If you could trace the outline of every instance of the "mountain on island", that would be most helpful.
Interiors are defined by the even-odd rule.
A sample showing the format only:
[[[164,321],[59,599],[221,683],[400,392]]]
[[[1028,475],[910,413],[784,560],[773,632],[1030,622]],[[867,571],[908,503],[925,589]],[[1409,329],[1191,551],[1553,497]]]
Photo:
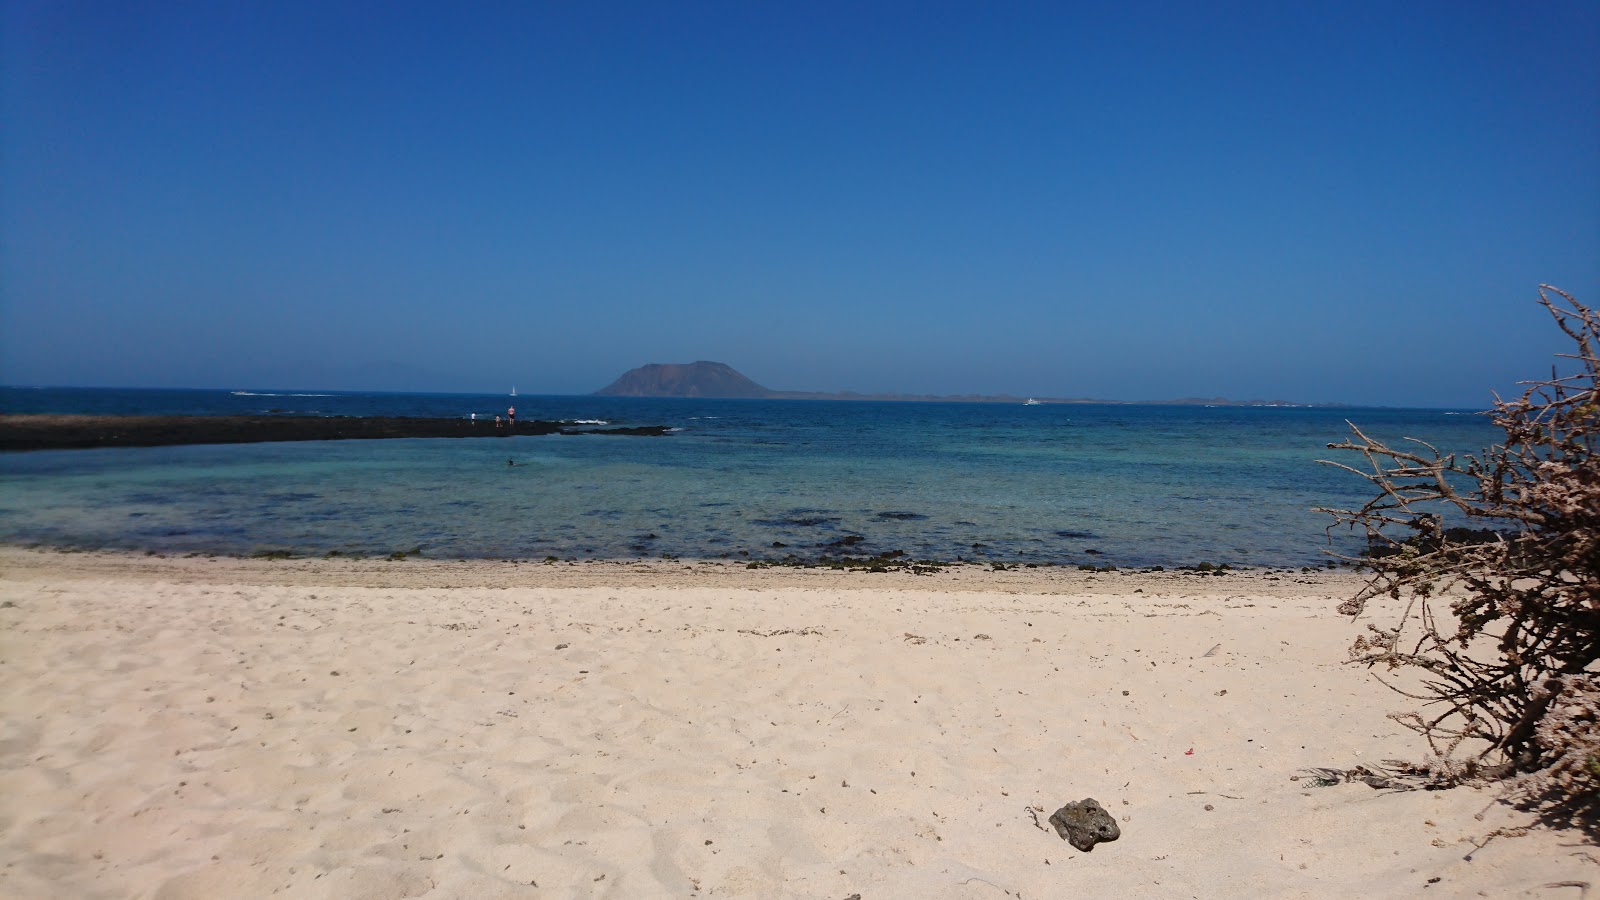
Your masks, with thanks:
[[[601,396],[765,399],[780,395],[760,385],[725,364],[706,360],[685,364],[649,364],[628,371],[611,384],[594,393]]]

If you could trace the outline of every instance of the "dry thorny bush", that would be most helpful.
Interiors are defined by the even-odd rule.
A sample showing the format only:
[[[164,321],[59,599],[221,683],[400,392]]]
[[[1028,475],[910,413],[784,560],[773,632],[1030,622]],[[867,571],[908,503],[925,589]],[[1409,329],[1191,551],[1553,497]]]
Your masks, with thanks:
[[[1378,494],[1358,510],[1323,509],[1340,525],[1365,531],[1369,548],[1357,562],[1373,576],[1358,594],[1340,606],[1341,613],[1359,617],[1376,596],[1399,600],[1399,618],[1384,625],[1372,624],[1351,649],[1351,662],[1390,671],[1411,670],[1421,678],[1389,686],[1421,703],[1420,709],[1392,717],[1425,736],[1432,756],[1404,770],[1432,787],[1503,779],[1515,800],[1538,809],[1551,824],[1579,825],[1595,832],[1600,803],[1600,657],[1600,465],[1593,454],[1600,429],[1600,315],[1561,290],[1540,287],[1540,302],[1576,347],[1546,380],[1527,383],[1524,395],[1509,401],[1497,398],[1488,414],[1505,439],[1476,456],[1443,455],[1427,442],[1409,438],[1392,447],[1351,426],[1353,437],[1328,447],[1364,455],[1366,469],[1330,463],[1368,479]]]

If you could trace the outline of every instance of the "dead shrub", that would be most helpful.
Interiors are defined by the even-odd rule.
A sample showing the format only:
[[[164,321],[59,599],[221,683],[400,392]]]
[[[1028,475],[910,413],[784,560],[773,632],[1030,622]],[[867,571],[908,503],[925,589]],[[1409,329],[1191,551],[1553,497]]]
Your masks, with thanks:
[[[1426,442],[1409,438],[1396,447],[1370,437],[1351,424],[1352,436],[1328,448],[1363,455],[1365,468],[1329,462],[1366,479],[1378,490],[1359,510],[1324,509],[1338,526],[1364,531],[1370,550],[1355,562],[1373,574],[1362,590],[1339,607],[1342,614],[1361,616],[1373,598],[1387,595],[1402,603],[1397,621],[1371,624],[1350,650],[1351,662],[1371,668],[1419,670],[1421,688],[1394,688],[1420,702],[1420,708],[1392,716],[1425,737],[1432,755],[1414,768],[1433,786],[1506,778],[1516,796],[1565,822],[1593,822],[1600,795],[1600,577],[1600,464],[1593,453],[1600,428],[1600,317],[1566,293],[1544,284],[1539,301],[1576,346],[1544,381],[1528,382],[1521,398],[1495,401],[1488,414],[1505,439],[1477,455],[1443,455]]]

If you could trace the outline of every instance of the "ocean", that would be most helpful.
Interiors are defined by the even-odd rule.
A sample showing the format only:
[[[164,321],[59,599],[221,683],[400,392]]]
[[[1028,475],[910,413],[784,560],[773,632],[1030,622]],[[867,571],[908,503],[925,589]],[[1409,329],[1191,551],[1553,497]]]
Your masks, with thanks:
[[[488,420],[514,403],[520,418],[671,426],[668,437],[570,436],[310,442],[0,453],[0,541],[11,545],[247,555],[262,553],[384,555],[418,549],[430,558],[603,559],[803,559],[899,552],[918,559],[1099,566],[1304,566],[1363,547],[1359,534],[1324,532],[1330,520],[1312,507],[1358,505],[1371,495],[1365,480],[1317,461],[1338,456],[1325,446],[1346,436],[1346,419],[1385,439],[1421,438],[1447,451],[1476,452],[1498,440],[1486,417],[1467,410],[1061,404],[894,403],[323,392],[0,388],[0,409],[7,413],[388,415],[467,416]]]

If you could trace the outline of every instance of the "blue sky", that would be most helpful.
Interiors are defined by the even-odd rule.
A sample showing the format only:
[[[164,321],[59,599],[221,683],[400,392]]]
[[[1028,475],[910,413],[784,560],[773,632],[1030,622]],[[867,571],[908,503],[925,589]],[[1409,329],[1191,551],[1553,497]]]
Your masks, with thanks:
[[[588,392],[643,362],[724,361],[771,388],[1155,399],[1215,395],[1403,405],[1482,406],[1490,392],[1544,372],[1563,343],[1533,301],[1545,281],[1600,305],[1600,5],[1575,3],[464,3],[86,3],[15,0],[0,7],[0,381],[11,384]]]

